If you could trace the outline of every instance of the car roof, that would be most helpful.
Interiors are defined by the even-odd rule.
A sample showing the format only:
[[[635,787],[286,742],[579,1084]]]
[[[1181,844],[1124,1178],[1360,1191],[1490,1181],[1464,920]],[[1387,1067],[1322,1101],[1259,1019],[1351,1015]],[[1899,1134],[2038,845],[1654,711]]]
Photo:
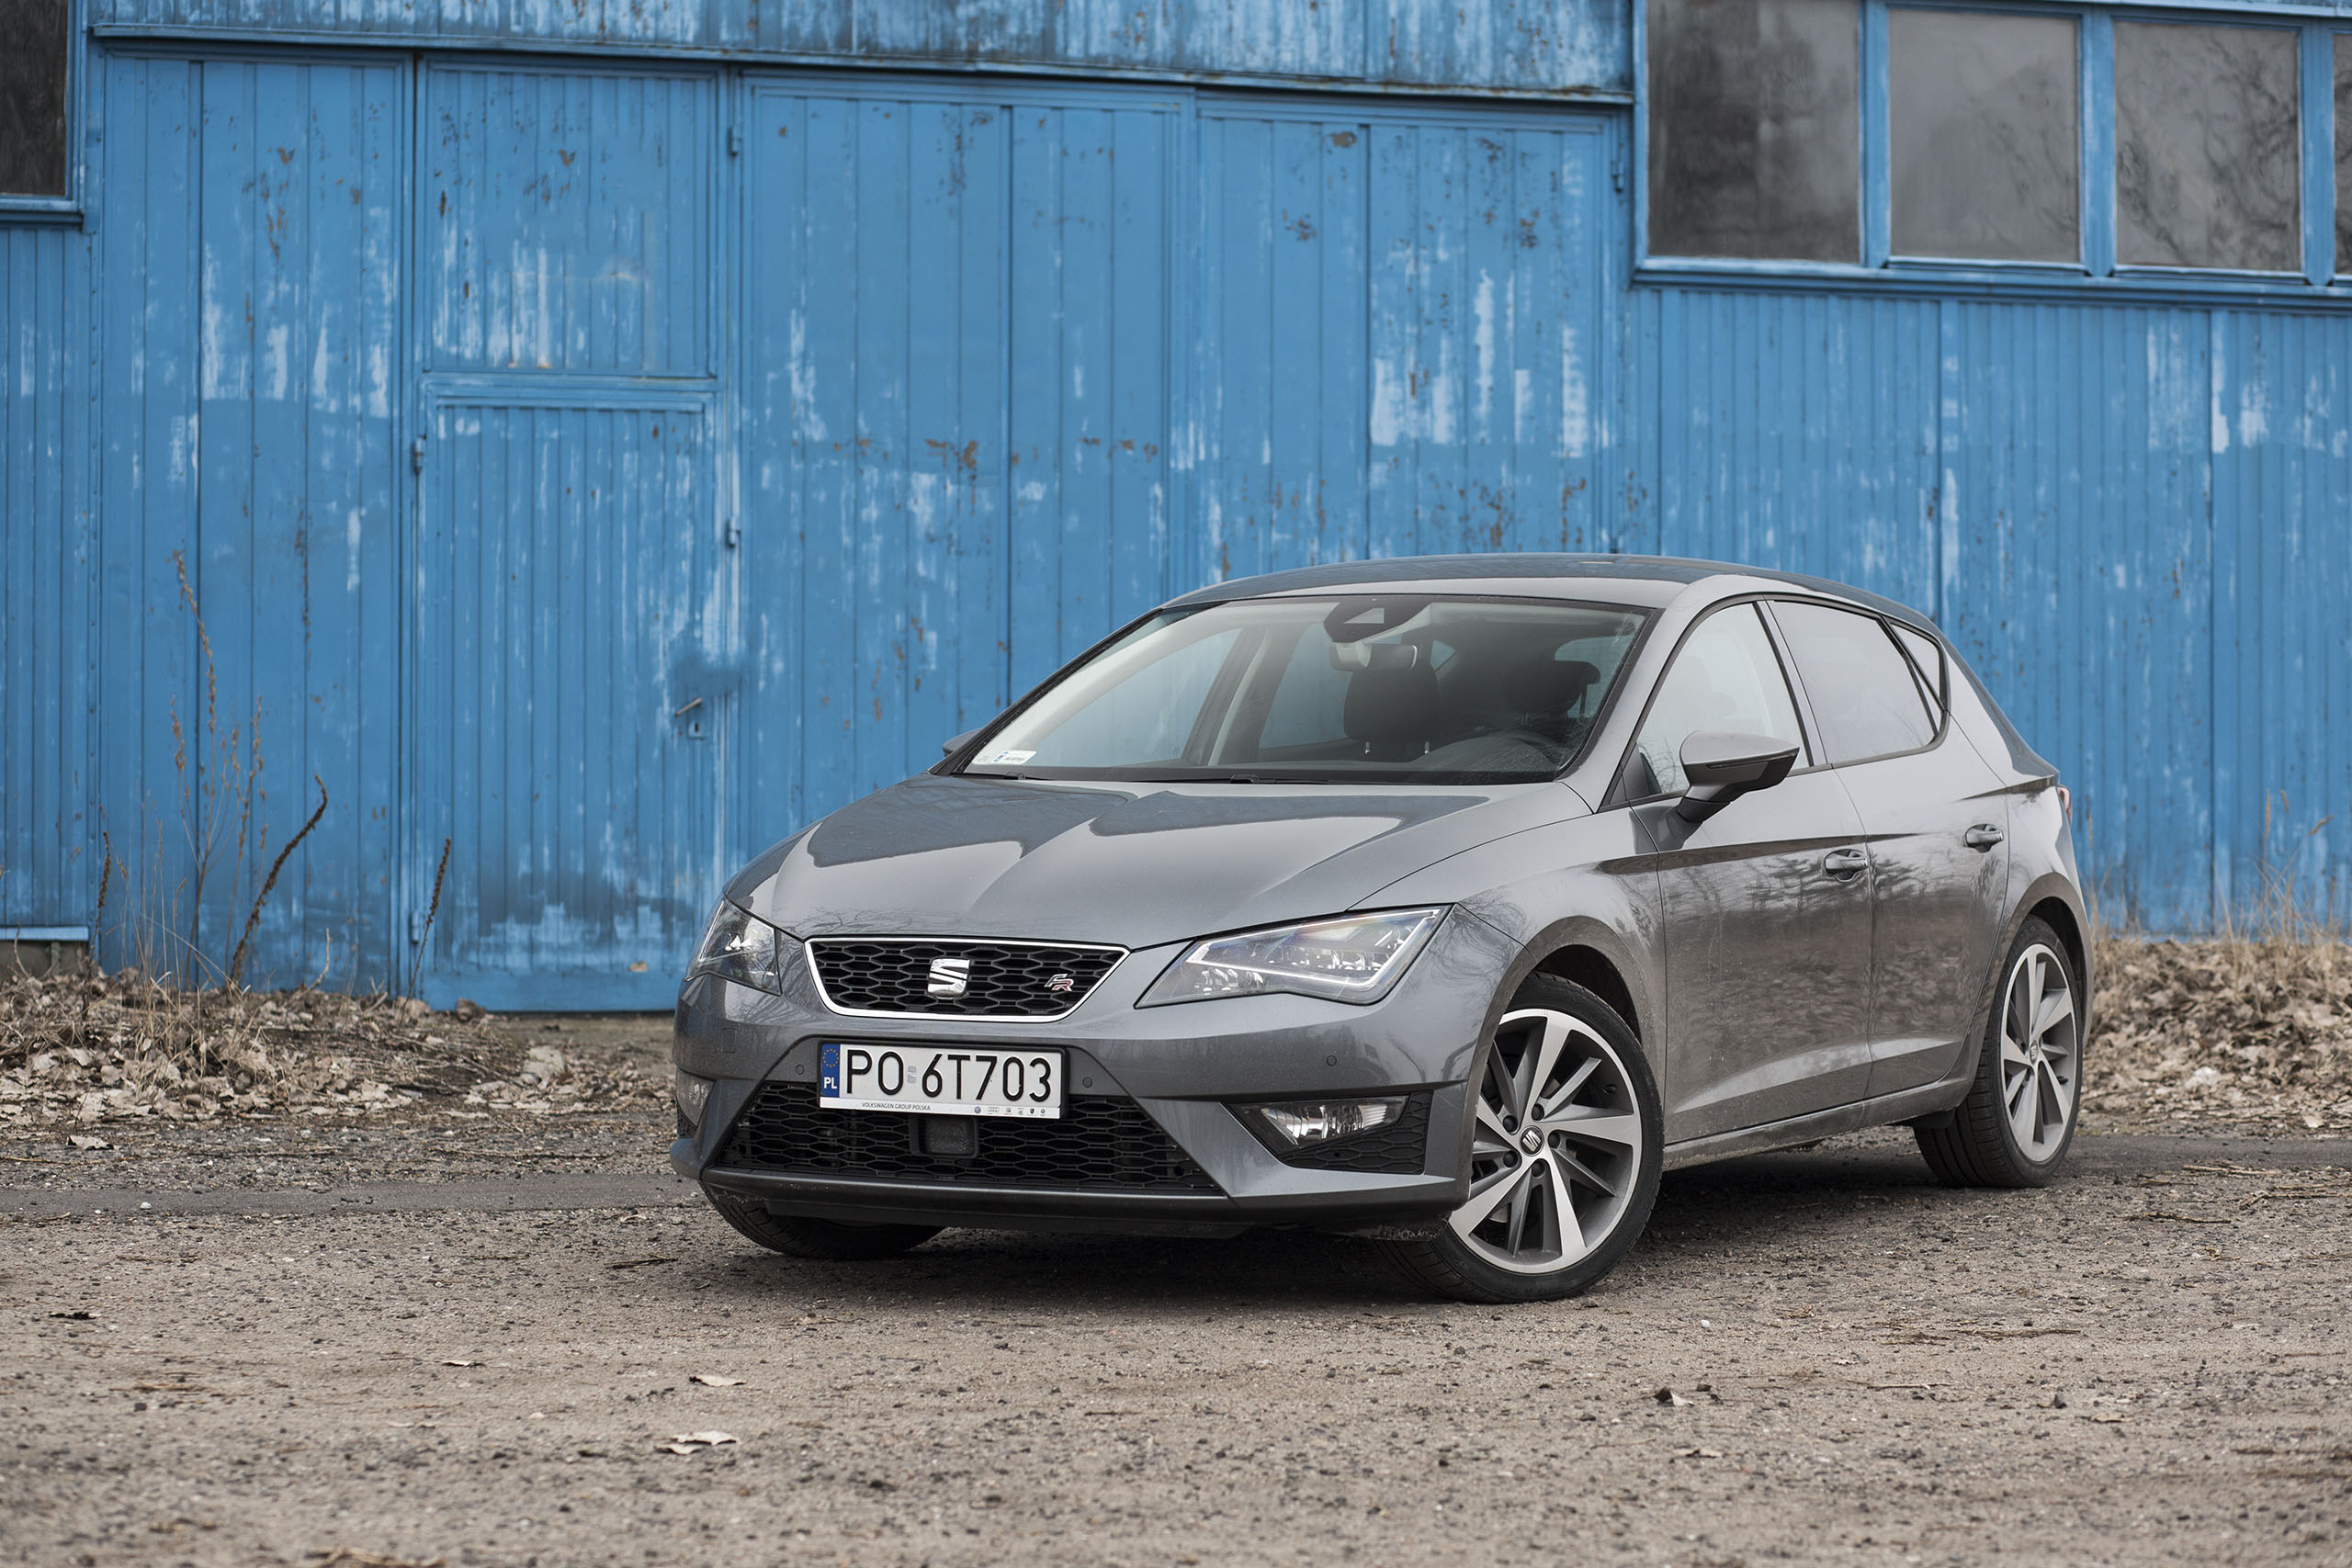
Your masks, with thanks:
[[[1718,578],[1741,580],[1740,587],[1760,580],[1840,598],[1928,628],[1933,623],[1918,611],[1880,595],[1824,579],[1710,560],[1617,554],[1528,553],[1405,557],[1314,566],[1209,585],[1170,601],[1170,607],[1184,607],[1238,599],[1340,591],[1533,593],[1544,597],[1601,600],[1661,608],[1692,586]]]

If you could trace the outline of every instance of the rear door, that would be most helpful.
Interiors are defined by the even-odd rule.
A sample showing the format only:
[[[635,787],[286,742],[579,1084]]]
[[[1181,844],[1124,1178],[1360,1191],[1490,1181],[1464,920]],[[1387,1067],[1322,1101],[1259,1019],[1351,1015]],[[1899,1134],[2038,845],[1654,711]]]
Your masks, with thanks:
[[[1835,773],[1815,765],[1781,664],[1756,604],[1742,603],[1714,612],[1687,637],[1652,701],[1626,768],[1636,816],[1657,847],[1668,987],[1664,1092],[1668,1142],[1733,1132],[1852,1102],[1868,1092],[1871,893],[1860,818]],[[1743,796],[1703,823],[1691,825],[1673,811],[1685,783],[1678,756],[1686,736],[1701,729],[1773,735],[1800,744],[1799,768],[1779,785]]]
[[[1994,967],[2007,872],[2007,796],[1990,768],[1945,716],[1942,650],[1924,635],[1900,636],[1878,617],[1818,603],[1780,602],[1771,607],[1807,695],[1823,748],[1859,810],[1871,861],[1872,990],[1869,1094],[1876,1097],[1935,1082],[1957,1066]]]

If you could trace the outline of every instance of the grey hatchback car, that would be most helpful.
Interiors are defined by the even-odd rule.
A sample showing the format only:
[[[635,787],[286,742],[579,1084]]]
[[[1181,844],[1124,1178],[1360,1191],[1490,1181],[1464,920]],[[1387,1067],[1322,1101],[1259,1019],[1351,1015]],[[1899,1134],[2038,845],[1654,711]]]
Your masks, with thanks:
[[[1214,1235],[1273,1225],[1368,1235],[1432,1291],[1488,1303],[1565,1297],[1605,1275],[1645,1225],[1663,1169],[1899,1122],[1946,1183],[2022,1188],[2048,1182],[2067,1154],[2079,1103],[2091,977],[2065,791],[1928,619],[1892,602],[1822,581],[1693,560],[1528,555],[1415,558],[1313,568],[1217,585],[1175,599],[1091,649],[921,774],[837,811],[764,852],[729,884],[676,1004],[677,1168],[752,1242],[804,1258],[881,1258],[956,1225]]]

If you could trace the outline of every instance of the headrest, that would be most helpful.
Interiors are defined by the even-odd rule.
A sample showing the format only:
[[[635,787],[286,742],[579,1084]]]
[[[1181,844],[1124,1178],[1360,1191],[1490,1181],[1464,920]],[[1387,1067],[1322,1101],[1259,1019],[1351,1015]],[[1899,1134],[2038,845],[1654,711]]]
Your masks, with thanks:
[[[1510,708],[1524,714],[1557,714],[1577,704],[1600,676],[1599,669],[1587,661],[1560,660],[1547,655],[1520,662],[1507,670],[1503,683],[1503,695]]]
[[[1348,738],[1374,743],[1415,742],[1430,740],[1435,735],[1439,712],[1439,691],[1434,669],[1424,663],[1399,669],[1370,669],[1351,674],[1343,706],[1343,728]]]

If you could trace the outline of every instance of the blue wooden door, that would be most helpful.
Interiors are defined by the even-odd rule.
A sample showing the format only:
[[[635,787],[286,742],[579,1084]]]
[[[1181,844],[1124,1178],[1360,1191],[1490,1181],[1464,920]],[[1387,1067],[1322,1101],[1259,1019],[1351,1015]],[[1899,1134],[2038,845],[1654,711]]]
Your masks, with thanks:
[[[1200,107],[1198,469],[1189,556],[1179,576],[1204,581],[1325,561],[1425,552],[1610,549],[1623,520],[1604,473],[1621,336],[1612,319],[1624,264],[1611,192],[1616,126],[1607,116],[1550,108],[1496,110],[1204,96]]]
[[[1173,331],[1187,297],[1171,220],[1183,96],[1067,87],[923,89],[902,82],[824,85],[779,79],[754,86],[746,113],[741,355],[744,389],[743,526],[747,737],[731,790],[743,806],[738,848],[746,854],[811,818],[936,761],[941,739],[986,718],[1062,661],[1169,593]]]
[[[721,773],[732,709],[733,579],[719,506],[719,355],[715,342],[717,84],[708,78],[465,67],[429,70],[424,78],[420,227],[426,277],[410,706],[412,816],[408,872],[413,930],[431,921],[424,993],[496,1006],[664,1007],[723,874]]]

